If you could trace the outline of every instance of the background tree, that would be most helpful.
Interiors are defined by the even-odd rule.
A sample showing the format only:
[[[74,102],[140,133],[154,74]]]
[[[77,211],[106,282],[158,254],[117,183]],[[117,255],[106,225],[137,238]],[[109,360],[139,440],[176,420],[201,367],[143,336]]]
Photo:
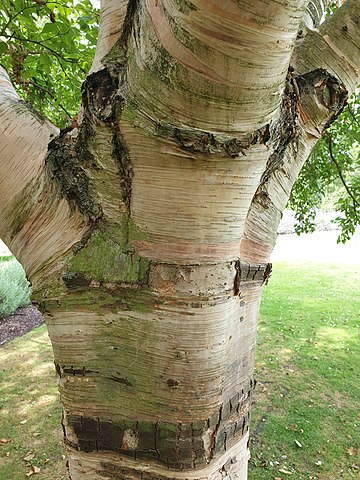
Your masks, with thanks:
[[[278,224],[295,180],[311,149],[345,106],[347,97],[359,84],[360,35],[360,6],[356,0],[349,0],[317,29],[325,3],[321,1],[143,0],[121,1],[103,0],[95,59],[82,88],[82,105],[79,121],[60,131],[17,96],[4,69],[0,85],[1,107],[0,234],[25,267],[37,299],[47,318],[64,409],[63,425],[71,478],[215,478],[247,476],[248,430],[257,315],[262,287],[270,273],[269,256],[274,245]],[[71,75],[65,74],[68,62],[85,69],[73,51],[84,49],[84,34],[93,35],[90,23],[77,18],[76,9],[86,10],[91,5],[34,3],[24,2],[16,12],[7,7],[1,49],[20,86],[39,103],[47,89],[71,118],[72,114],[62,89],[73,91]],[[62,80],[45,85],[29,70],[30,43],[38,46],[32,53]],[[70,53],[60,52],[47,44],[60,38],[71,45]],[[73,17],[84,28],[80,33],[69,24]],[[16,20],[23,15],[28,20],[25,28]],[[56,24],[61,17],[67,29]],[[55,68],[46,58],[54,56]]]
[[[294,186],[290,199],[289,206],[295,210],[297,222],[296,229],[297,233],[314,231],[316,213],[323,205],[339,213],[335,221],[341,231],[337,241],[345,242],[354,234],[360,220],[359,204],[360,194],[360,170],[359,128],[360,116],[358,99],[358,93],[352,96],[341,115],[317,144],[303,168]]]

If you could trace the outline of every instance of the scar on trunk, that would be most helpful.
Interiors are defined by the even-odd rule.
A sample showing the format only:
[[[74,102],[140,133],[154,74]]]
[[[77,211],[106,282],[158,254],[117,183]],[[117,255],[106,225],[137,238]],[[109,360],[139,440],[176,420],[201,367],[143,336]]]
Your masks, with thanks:
[[[234,290],[234,296],[238,296],[240,292],[241,273],[241,267],[240,262],[238,259],[235,263],[235,268],[236,272],[234,280],[234,287],[233,292]]]

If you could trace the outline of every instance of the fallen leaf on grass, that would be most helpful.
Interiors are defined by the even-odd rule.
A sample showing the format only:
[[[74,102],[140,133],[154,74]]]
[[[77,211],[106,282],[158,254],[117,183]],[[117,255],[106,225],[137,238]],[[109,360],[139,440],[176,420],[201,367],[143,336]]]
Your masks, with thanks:
[[[23,425],[27,423],[29,421],[27,420],[23,420],[19,422],[22,426]]]
[[[40,468],[36,466],[32,466],[30,471],[27,473],[26,474],[27,477],[29,477],[33,475],[34,474],[38,474],[40,472]]]
[[[275,477],[274,480],[283,480],[283,478],[281,477]]]
[[[0,445],[8,443],[12,441],[12,439],[8,438],[1,438],[0,441]]]
[[[28,461],[32,460],[35,456],[36,455],[30,452],[23,458],[23,460],[28,462]]]
[[[351,447],[347,449],[347,453],[349,456],[353,456],[357,454],[357,449],[353,447]]]

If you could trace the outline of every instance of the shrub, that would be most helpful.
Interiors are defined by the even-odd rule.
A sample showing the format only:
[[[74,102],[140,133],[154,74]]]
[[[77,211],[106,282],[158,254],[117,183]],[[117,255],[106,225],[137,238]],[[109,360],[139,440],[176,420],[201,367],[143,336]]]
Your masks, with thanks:
[[[30,301],[31,292],[30,285],[26,277],[24,270],[20,264],[15,258],[8,257],[5,261],[0,261],[0,316],[4,316],[9,315],[19,308],[28,305]]]

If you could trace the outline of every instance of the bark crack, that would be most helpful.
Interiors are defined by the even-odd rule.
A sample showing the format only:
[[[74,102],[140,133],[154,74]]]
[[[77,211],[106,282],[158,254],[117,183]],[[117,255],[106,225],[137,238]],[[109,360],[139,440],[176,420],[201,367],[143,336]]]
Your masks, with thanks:
[[[91,192],[91,180],[84,167],[85,167],[76,150],[76,131],[70,132],[66,129],[60,133],[60,135],[49,143],[48,154],[45,162],[49,170],[49,174],[56,182],[60,189],[61,195],[65,196],[72,208],[78,207],[81,213],[86,216],[93,222],[102,217],[102,210],[99,202],[95,195]]]
[[[272,272],[272,263],[268,263],[266,266],[263,276],[263,284],[267,285]]]
[[[136,26],[136,17],[139,6],[139,0],[128,0],[126,15],[122,27],[122,31],[119,38],[103,60],[103,62],[115,76],[119,75],[119,68],[123,71],[122,75],[124,75],[124,66],[127,62],[128,47],[131,36]]]
[[[234,281],[234,289],[233,287],[234,296],[239,296],[240,292],[241,273],[241,265],[239,260],[238,260],[236,261],[235,262],[235,269],[236,271]]]
[[[275,142],[275,147],[273,152],[270,156],[267,163],[265,171],[260,182],[260,185],[255,195],[260,199],[266,208],[268,201],[268,193],[261,188],[268,180],[272,173],[281,167],[283,163],[283,159],[287,148],[290,143],[299,136],[301,131],[299,127],[298,114],[298,90],[290,68],[287,78],[286,87],[284,93],[282,105],[280,111],[280,119],[271,130],[271,137]]]
[[[157,455],[157,459],[159,462],[160,458],[160,453],[158,449],[158,439],[160,430],[159,423],[160,422],[156,422],[154,426],[154,449]]]
[[[83,139],[79,143],[89,157],[89,145],[100,122],[107,133],[108,141],[112,146],[111,154],[118,168],[121,193],[128,214],[130,214],[130,203],[132,176],[132,167],[127,147],[122,137],[119,126],[121,116],[124,106],[124,100],[119,91],[119,72],[112,74],[110,66],[88,76],[83,86],[83,91],[84,119],[80,127],[79,139]],[[122,75],[125,75],[125,65],[118,66]]]

